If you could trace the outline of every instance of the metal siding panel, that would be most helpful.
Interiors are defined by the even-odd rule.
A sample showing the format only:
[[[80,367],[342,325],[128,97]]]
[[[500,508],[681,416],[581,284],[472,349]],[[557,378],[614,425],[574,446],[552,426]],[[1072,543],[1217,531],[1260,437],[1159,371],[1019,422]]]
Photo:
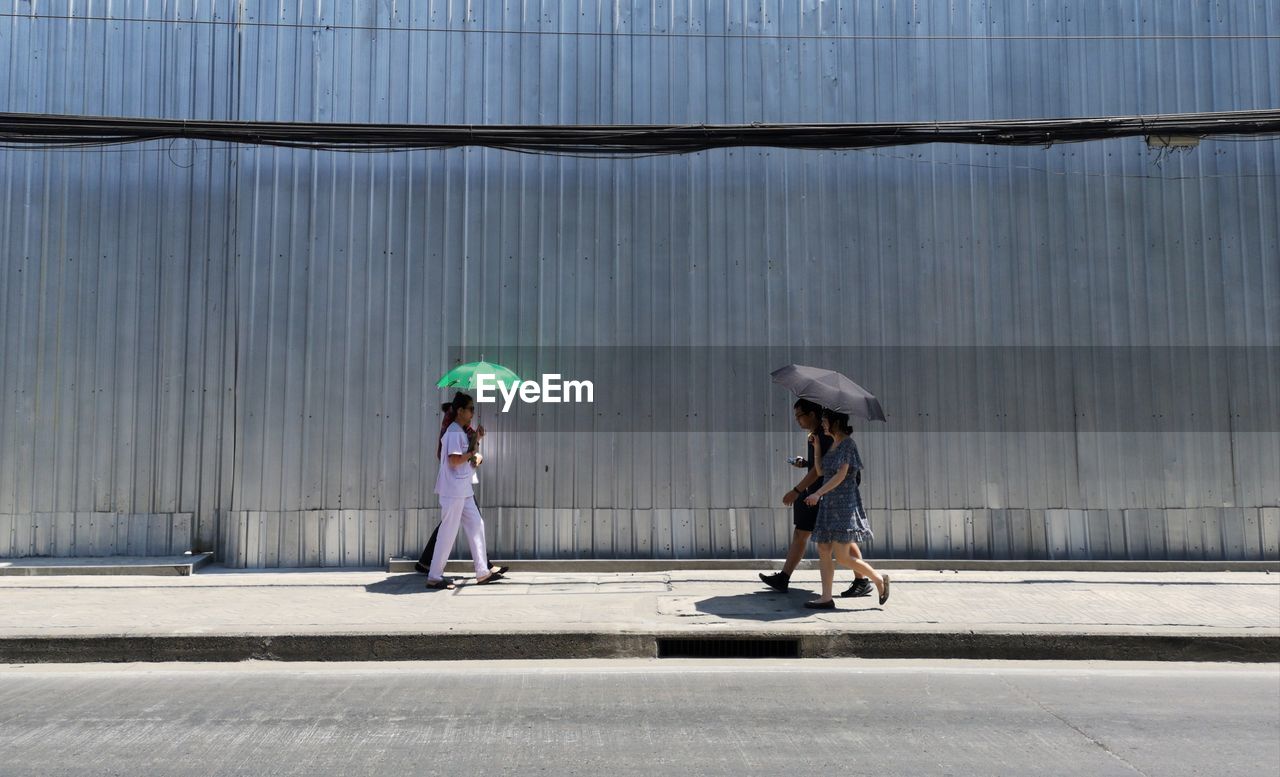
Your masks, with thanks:
[[[360,566],[361,560],[361,542],[362,528],[361,511],[355,510],[344,510],[338,511],[339,529],[340,534],[339,541],[341,550],[339,556],[339,566],[348,567]]]
[[[381,530],[380,526],[384,516],[380,511],[368,510],[359,512],[359,518],[361,526],[358,561],[358,566],[384,566],[387,560],[381,556]]]
[[[700,559],[717,558],[711,519],[711,513],[709,509],[693,509],[688,512],[688,520],[691,524],[692,544],[690,548],[690,557]]]
[[[567,521],[571,539],[569,552],[571,558],[591,558],[594,546],[593,531],[594,527],[590,517],[589,510],[585,515],[583,510],[573,509],[561,511],[561,521]]]
[[[1065,559],[1070,557],[1070,528],[1068,511],[1058,510],[1046,510],[1044,515],[1048,536],[1048,559]]]
[[[1128,543],[1128,532],[1125,511],[1114,510],[1098,511],[1106,516],[1109,536],[1108,543],[1111,550],[1111,559],[1122,560],[1133,558],[1130,554]]]
[[[41,304],[36,311],[35,322],[38,334],[33,344],[36,353],[32,374],[34,381],[32,421],[34,428],[32,456],[32,508],[36,511],[58,511],[61,506],[54,493],[56,466],[56,445],[58,426],[56,393],[58,385],[57,370],[60,359],[56,355],[59,305],[56,300],[63,262],[50,254],[52,249],[47,245],[50,235],[47,231],[42,237],[39,259],[40,288],[36,292],[36,299],[44,303],[44,295],[55,297],[54,304]],[[45,171],[44,191],[41,196],[46,202],[57,194],[48,191],[60,165],[56,163]]]
[[[246,559],[244,553],[244,542],[247,518],[242,511],[228,514],[223,524],[225,533],[223,559],[224,564],[233,568],[246,568]]]
[[[931,554],[930,539],[926,511],[920,510],[901,511],[909,516],[909,550],[911,558],[929,558]]]
[[[730,510],[731,516],[731,536],[733,544],[733,557],[738,558],[742,557],[751,558],[757,557],[753,549],[752,518],[751,510],[743,508],[734,508]]]
[[[1262,560],[1260,510],[1247,508],[1244,511],[1244,549],[1243,560]]]
[[[1096,560],[1109,560],[1123,558],[1122,547],[1117,551],[1112,545],[1110,539],[1110,516],[1106,511],[1088,510],[1083,512],[1086,518],[1087,526],[1088,548],[1084,558]]]
[[[530,510],[531,520],[529,524],[531,532],[524,551],[529,558],[560,558],[559,551],[559,517],[555,508],[535,508]]]
[[[194,530],[195,516],[190,513],[177,513],[172,516],[171,538],[170,553],[175,554],[182,554],[188,552],[195,552],[194,541]]]
[[[1126,558],[1132,560],[1145,560],[1150,558],[1146,525],[1146,517],[1144,511],[1138,510],[1122,510],[1121,515],[1123,515]]]
[[[997,509],[988,511],[991,518],[991,559],[1004,559],[1011,558],[1013,553],[1012,536],[1010,528],[1009,510]]]
[[[1026,510],[1013,509],[1004,511],[1008,525],[1010,558],[1016,559],[1027,558],[1036,558],[1034,551],[1035,543],[1034,539],[1030,512]]]
[[[513,510],[515,514],[513,519],[514,529],[514,536],[515,558],[537,558],[535,550],[535,516],[532,508],[517,508]]]
[[[1280,560],[1280,508],[1262,508],[1260,512],[1261,548],[1263,560]]]
[[[941,510],[925,510],[928,553],[930,557],[952,558],[954,543],[951,534],[951,524],[949,511]]]
[[[305,513],[298,511],[288,511],[281,514],[280,519],[280,541],[278,557],[279,567],[292,568],[311,565],[306,563],[306,555],[304,547],[304,541]]]
[[[195,512],[197,545],[212,547],[219,511],[416,510],[431,505],[433,382],[449,347],[481,343],[813,345],[825,330],[795,316],[796,298],[853,301],[850,345],[1273,344],[1277,341],[1276,148],[1272,140],[1171,159],[1155,171],[1134,142],[1047,149],[928,148],[922,154],[737,151],[658,160],[527,159],[489,150],[358,157],[283,150],[188,151],[128,147],[97,153],[0,150],[0,219],[5,237],[0,511]],[[667,6],[537,3],[528,8],[290,8],[283,17],[319,27],[166,24],[168,5],[138,10],[147,23],[16,17],[6,28],[16,64],[0,83],[14,110],[314,120],[522,123],[897,119],[1150,112],[1268,104],[1269,78],[1233,91],[1231,71],[1266,74],[1277,47],[1232,36],[1273,34],[1276,20],[1256,4],[1143,16],[1073,0],[1060,9],[961,3],[939,16],[900,7]],[[1124,382],[1138,368],[1085,352],[1057,388],[1016,378],[975,419],[993,434],[890,432],[881,437],[868,506],[896,510],[1264,507],[1280,500],[1280,441],[1268,431],[1204,434],[1022,433],[990,413],[1034,412],[1042,396],[1089,412],[1175,406],[1164,381]],[[494,510],[770,509],[782,475],[773,458],[778,432],[754,432],[731,444],[689,434],[633,435],[626,443],[595,433],[589,454],[568,462],[546,433],[504,443],[486,492]],[[1212,407],[1280,407],[1273,354],[1252,354],[1236,369],[1172,376]],[[940,429],[964,413],[920,364],[885,364],[882,391],[888,408],[921,398]],[[523,555],[621,553],[622,544],[582,525],[568,544],[521,527],[512,513],[512,550]],[[932,354],[958,387],[975,380],[999,392],[1002,369],[979,351]],[[787,526],[774,522],[765,536],[735,529],[728,553],[781,544]],[[100,72],[102,89],[47,71],[35,50],[68,52],[64,72]],[[737,408],[773,407],[776,391],[762,381],[729,400]],[[273,19],[279,9],[250,1],[215,13]],[[1048,31],[1087,35],[1028,46],[1020,37]],[[1143,519],[1175,553],[1180,529]],[[716,396],[700,376],[687,391],[700,402]],[[468,33],[442,31],[466,12],[476,17]],[[418,31],[371,36],[343,24]],[[1133,33],[1183,35],[1140,47]],[[823,39],[872,32],[894,41]],[[211,6],[199,7],[192,22],[215,22]],[[916,542],[920,556],[955,551]],[[195,79],[171,78],[201,62]],[[602,450],[616,469],[601,478]],[[853,70],[885,77],[836,78]],[[173,217],[153,223],[162,203]]]
[[[422,525],[425,519],[423,514],[425,511],[417,509],[405,509],[404,514],[404,522],[402,528],[402,544],[405,556],[419,557],[425,546],[426,539],[429,538],[429,534],[425,534]]]
[[[53,514],[35,514],[30,516],[32,521],[33,530],[32,556],[52,556],[55,545],[55,522]]]
[[[1148,541],[1149,557],[1153,559],[1166,558],[1169,551],[1164,514],[1164,510],[1146,510],[1148,530]]]
[[[593,558],[614,558],[619,557],[615,550],[616,537],[615,516],[615,510],[604,508],[594,508],[591,512],[591,520],[593,524]]]
[[[1199,526],[1195,525],[1196,519],[1195,510],[1164,510],[1161,517],[1165,527],[1165,535],[1168,558],[1178,560],[1184,560],[1190,558],[1191,533],[1198,533]]]
[[[577,511],[569,509],[555,509],[553,514],[554,518],[555,548],[556,558],[577,558],[578,531]]]
[[[325,555],[326,521],[324,511],[301,511],[296,513],[299,521],[301,538],[300,545],[301,549],[299,563],[302,567],[313,568],[322,566]]]
[[[55,557],[73,557],[75,553],[75,545],[74,538],[76,522],[76,513],[54,513],[49,515],[52,519],[52,543],[48,554]]]
[[[877,528],[877,535],[881,541],[882,555],[891,558],[909,556],[910,540],[910,526],[909,515],[902,511],[893,511],[887,510],[883,512],[884,518],[883,525]]]
[[[101,557],[116,555],[117,522],[118,516],[113,513],[92,513],[86,535],[88,548],[87,552],[83,547],[78,549],[78,554]]]
[[[321,525],[319,566],[326,567],[338,567],[343,565],[342,545],[343,529],[343,512],[336,510],[314,511]]]
[[[497,508],[485,508],[483,513],[487,534],[489,551],[491,559],[500,558],[509,558],[515,556],[515,525],[512,515],[513,511],[509,509]]]
[[[654,516],[652,510],[633,510],[632,515],[632,536],[635,558],[658,558],[654,550],[653,537]]]
[[[1222,559],[1222,535],[1217,524],[1217,512],[1219,508],[1205,507],[1190,511],[1187,520],[1187,557],[1196,561]]]
[[[38,537],[36,516],[28,515],[11,516],[13,522],[12,535],[12,553],[18,557],[42,555],[39,551],[37,545]]]
[[[972,517],[970,512],[965,510],[949,510],[950,553],[953,558],[972,558],[972,532],[971,527]]]
[[[635,550],[634,535],[634,517],[631,510],[614,510],[613,515],[615,530],[614,538],[615,546],[615,553],[618,557],[631,558],[636,558],[640,557]]]
[[[1039,510],[1030,510],[1028,523],[1030,535],[1030,548],[1031,558],[1053,558],[1049,553],[1048,541],[1049,542],[1047,521],[1045,511]]]
[[[402,534],[403,511],[394,510],[381,511],[378,528],[380,533],[378,551],[371,564],[377,566],[384,566],[392,556],[405,556]],[[492,540],[489,547],[494,547]]]
[[[557,532],[561,538],[561,558],[591,558],[591,549],[593,545],[591,538],[591,531],[593,527],[590,520],[582,520],[582,511],[578,509],[556,509]]]
[[[269,568],[281,567],[281,557],[286,555],[282,546],[285,539],[282,531],[282,527],[284,514],[278,511],[262,513],[260,525],[261,537],[260,543],[262,566]]]
[[[732,511],[721,509],[713,509],[708,512],[711,526],[712,558],[732,558],[735,554],[736,548],[734,542],[736,532],[734,528],[734,517]]]
[[[1089,523],[1085,510],[1072,510],[1067,513],[1069,542],[1068,551],[1068,558],[1077,559],[1090,559],[1089,546]]]
[[[668,509],[653,509],[648,512],[651,518],[651,525],[650,529],[652,538],[651,551],[654,558],[674,558],[673,540],[672,511]],[[759,521],[759,514],[753,514],[753,521]],[[759,525],[753,523],[753,536],[755,536],[754,526]]]
[[[244,544],[242,548],[242,553],[244,560],[244,565],[248,568],[262,568],[264,555],[263,514],[259,511],[248,511],[244,514]]]
[[[134,530],[131,518],[128,514],[116,514],[115,519],[115,546],[118,554],[123,555],[131,555],[133,546],[136,542],[133,537]]]
[[[971,524],[969,528],[970,544],[973,559],[993,559],[992,511],[979,509],[970,511]]]
[[[1245,536],[1245,510],[1238,508],[1220,508],[1218,512],[1218,518],[1221,525],[1221,535],[1223,539],[1222,551],[1224,560],[1242,560],[1247,558]]]

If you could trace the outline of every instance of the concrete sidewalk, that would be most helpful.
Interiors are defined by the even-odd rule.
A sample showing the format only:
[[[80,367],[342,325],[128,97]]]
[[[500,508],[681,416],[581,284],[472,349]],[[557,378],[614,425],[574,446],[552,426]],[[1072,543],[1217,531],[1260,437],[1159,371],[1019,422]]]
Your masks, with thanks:
[[[839,611],[814,612],[800,606],[819,588],[817,571],[798,571],[788,595],[766,590],[752,570],[611,573],[513,572],[508,580],[489,586],[462,585],[457,591],[428,591],[420,574],[330,570],[242,571],[212,566],[191,577],[0,577],[0,662],[210,660],[362,660],[620,657],[715,654],[937,658],[1198,660],[1280,661],[1280,575],[1257,572],[1180,573],[932,571],[892,570],[892,598],[882,609],[873,598],[838,600]],[[846,571],[838,579],[838,590],[849,582]]]

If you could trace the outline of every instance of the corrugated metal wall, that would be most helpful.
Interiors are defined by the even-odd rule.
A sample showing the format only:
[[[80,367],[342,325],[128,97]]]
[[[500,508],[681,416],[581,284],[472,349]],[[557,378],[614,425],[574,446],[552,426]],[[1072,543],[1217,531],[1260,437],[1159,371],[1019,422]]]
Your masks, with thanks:
[[[235,564],[368,563],[418,545],[432,524],[437,378],[459,351],[552,345],[773,347],[781,356],[805,346],[1239,346],[1245,355],[1225,373],[1187,377],[1215,406],[1215,421],[1167,431],[1012,428],[1001,414],[1046,394],[1088,407],[1129,390],[1119,378],[1102,390],[1068,369],[1056,385],[992,385],[977,425],[948,425],[946,373],[976,384],[1000,371],[977,347],[953,364],[851,370],[894,409],[931,409],[941,419],[859,431],[879,554],[945,556],[1256,558],[1280,554],[1280,429],[1258,421],[1280,404],[1280,142],[1214,142],[1160,159],[1137,140],[1037,149],[936,146],[868,152],[784,152],[750,149],[641,160],[564,159],[472,150],[370,156],[170,143],[85,151],[0,150],[2,380],[0,511],[15,525],[39,525],[53,513],[194,514],[194,546],[221,548]],[[1280,0],[1171,4],[1159,2],[773,2],[59,3],[0,3],[0,110],[267,120],[456,123],[663,123],[957,119],[1231,110],[1280,106]],[[508,433],[493,419],[482,495],[494,548],[501,557],[777,555],[786,544],[789,519],[775,504],[795,478],[780,460],[798,447],[786,397],[761,375],[726,385],[706,377],[652,380],[646,413],[718,405],[765,418],[759,431],[592,430]],[[1252,410],[1255,426],[1233,426],[1225,406]]]

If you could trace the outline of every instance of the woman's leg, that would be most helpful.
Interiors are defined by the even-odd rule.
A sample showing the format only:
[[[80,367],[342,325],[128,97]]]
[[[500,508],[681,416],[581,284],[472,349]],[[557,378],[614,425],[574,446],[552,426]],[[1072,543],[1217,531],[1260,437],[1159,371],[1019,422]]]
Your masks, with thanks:
[[[824,602],[832,600],[833,596],[833,586],[835,569],[832,557],[832,543],[819,543],[818,548],[822,587],[821,598],[817,601]]]
[[[437,581],[443,578],[444,567],[455,541],[467,499],[468,498],[441,497],[441,523],[438,531],[437,540],[428,575],[428,581]]]
[[[855,574],[871,579],[880,594],[883,594],[884,586],[883,579],[877,571],[869,564],[860,558],[855,558],[852,553],[851,544],[837,543],[834,547],[836,559],[843,565],[855,571]]]
[[[461,517],[461,526],[467,538],[477,578],[483,578],[490,574],[490,567],[486,553],[486,547],[485,530],[482,517],[472,497],[467,497],[464,502],[464,506]]]

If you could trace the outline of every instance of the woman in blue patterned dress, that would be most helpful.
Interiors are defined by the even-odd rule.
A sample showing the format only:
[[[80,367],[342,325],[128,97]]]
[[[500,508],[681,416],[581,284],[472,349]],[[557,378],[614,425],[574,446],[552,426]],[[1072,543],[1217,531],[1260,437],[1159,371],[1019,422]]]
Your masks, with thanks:
[[[863,467],[851,434],[848,415],[824,408],[822,418],[823,428],[835,440],[826,454],[816,452],[817,470],[824,478],[822,486],[805,500],[807,504],[820,506],[812,538],[818,547],[823,591],[819,599],[806,602],[805,607],[812,609],[836,609],[833,595],[834,567],[833,558],[859,575],[870,579],[876,587],[881,606],[889,599],[889,576],[880,574],[869,564],[852,554],[852,543],[869,540],[872,535],[858,489],[856,473]]]

